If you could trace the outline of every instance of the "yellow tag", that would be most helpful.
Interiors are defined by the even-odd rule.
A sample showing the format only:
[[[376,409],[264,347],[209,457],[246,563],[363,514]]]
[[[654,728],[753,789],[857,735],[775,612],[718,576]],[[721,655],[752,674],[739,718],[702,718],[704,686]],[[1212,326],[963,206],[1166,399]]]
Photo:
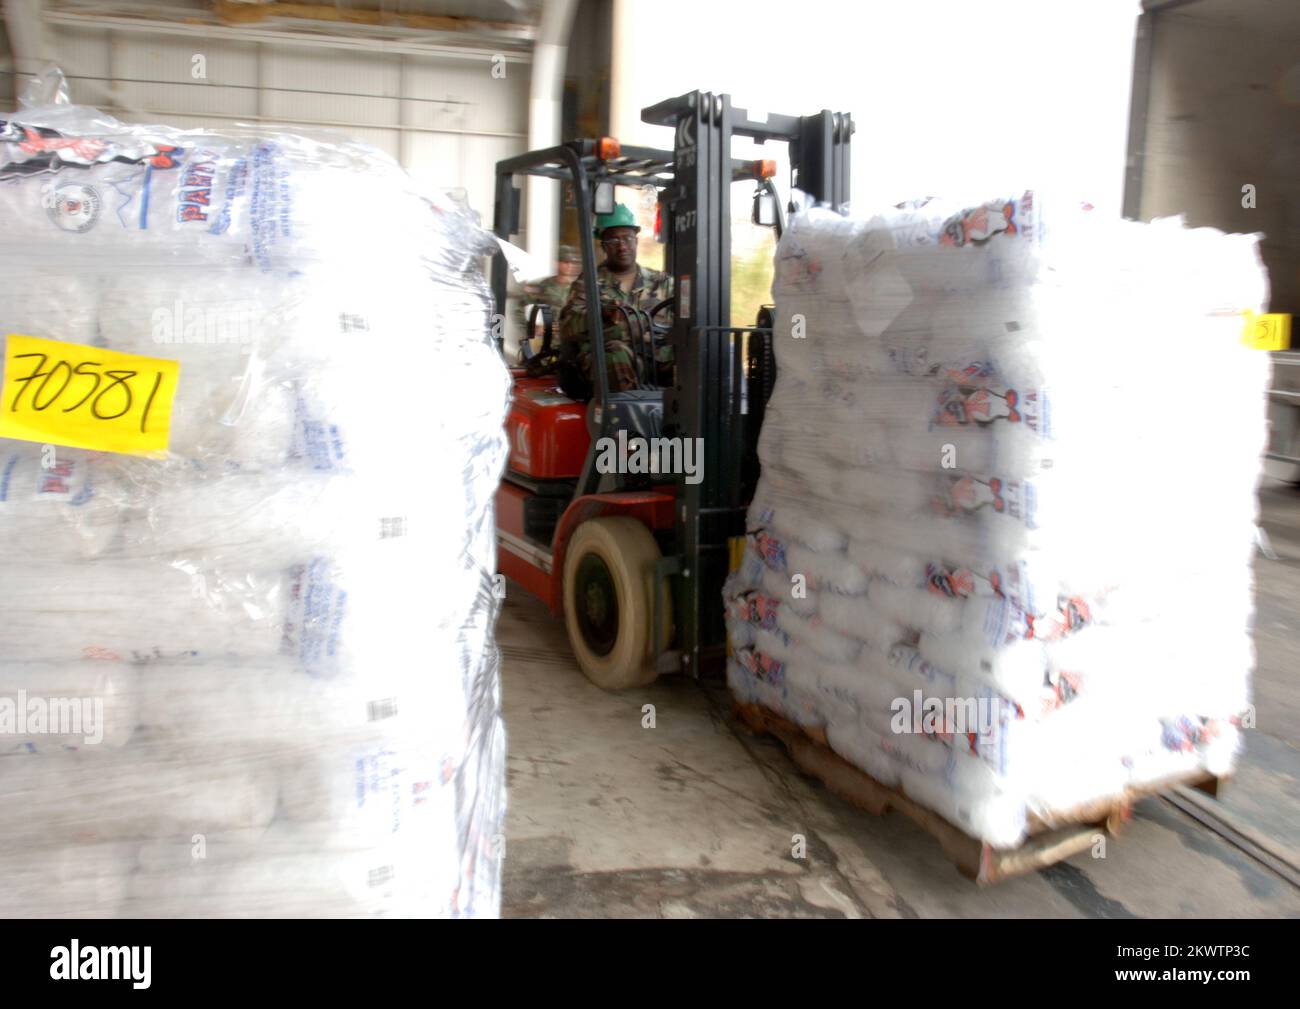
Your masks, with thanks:
[[[729,571],[733,572],[739,569],[743,563],[747,540],[746,536],[729,537],[728,543],[729,555]]]
[[[1291,315],[1287,313],[1256,314],[1247,310],[1245,331],[1243,335],[1243,343],[1255,349],[1278,351],[1290,349],[1291,344]]]
[[[729,571],[734,572],[742,566],[748,540],[748,536],[736,536],[728,538]],[[729,659],[734,653],[734,649],[729,632],[726,637],[726,654]]]
[[[179,362],[110,351],[84,345],[8,333],[0,395],[0,437],[136,455],[160,456],[167,452],[173,399],[179,374]]]

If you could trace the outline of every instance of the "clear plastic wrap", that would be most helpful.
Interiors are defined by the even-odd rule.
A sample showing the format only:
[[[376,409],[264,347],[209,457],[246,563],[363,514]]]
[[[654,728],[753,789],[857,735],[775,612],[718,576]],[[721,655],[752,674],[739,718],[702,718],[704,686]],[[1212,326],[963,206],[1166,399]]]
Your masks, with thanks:
[[[1265,422],[1266,356],[1242,347],[1243,311],[1264,309],[1268,286],[1253,236],[1229,235],[1172,220],[1143,224],[1107,219],[1027,193],[969,208],[930,200],[856,220],[814,210],[794,218],[777,252],[775,349],[778,375],[759,443],[762,475],[750,513],[748,550],[725,590],[732,649],[728,680],[737,695],[819,728],[840,754],[991,844],[1014,846],[1034,819],[1049,822],[1085,802],[1198,771],[1226,774],[1234,759],[1253,666],[1251,556]],[[1173,361],[1188,361],[1198,382],[1182,382]]]
[[[0,124],[0,331],[181,362],[165,459],[0,438],[0,916],[350,915],[489,916],[498,913],[504,802],[504,740],[493,629],[498,606],[492,500],[506,456],[507,373],[489,338],[490,297],[481,269],[492,242],[462,206],[413,182],[391,159],[363,145],[239,127],[226,134],[124,124],[67,103],[25,109]]]

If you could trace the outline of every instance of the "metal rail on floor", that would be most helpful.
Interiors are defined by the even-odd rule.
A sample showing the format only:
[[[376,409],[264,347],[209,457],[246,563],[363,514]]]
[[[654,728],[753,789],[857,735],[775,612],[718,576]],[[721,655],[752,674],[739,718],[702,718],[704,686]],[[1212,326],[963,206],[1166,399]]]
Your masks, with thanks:
[[[1159,797],[1228,843],[1283,878],[1293,886],[1300,890],[1300,870],[1285,853],[1275,847],[1269,840],[1248,827],[1239,823],[1214,800],[1185,787],[1179,787]]]

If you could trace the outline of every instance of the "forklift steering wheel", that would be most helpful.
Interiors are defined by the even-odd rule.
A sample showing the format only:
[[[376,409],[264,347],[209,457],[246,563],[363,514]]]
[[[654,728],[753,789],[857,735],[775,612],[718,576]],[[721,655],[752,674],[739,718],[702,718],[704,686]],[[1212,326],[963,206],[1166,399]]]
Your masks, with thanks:
[[[529,378],[538,378],[557,372],[560,362],[560,354],[554,343],[554,323],[552,306],[538,303],[532,305],[526,324],[526,333],[530,334],[534,331],[537,317],[540,311],[544,324],[542,345],[539,351],[523,361],[525,372]]]

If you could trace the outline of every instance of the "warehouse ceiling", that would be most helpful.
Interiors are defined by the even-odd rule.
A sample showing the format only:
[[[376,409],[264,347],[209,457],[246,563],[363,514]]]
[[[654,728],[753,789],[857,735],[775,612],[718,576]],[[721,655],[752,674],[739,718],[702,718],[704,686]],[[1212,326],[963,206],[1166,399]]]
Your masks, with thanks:
[[[1246,28],[1280,37],[1300,39],[1300,4],[1290,0],[1146,0],[1142,7],[1148,11],[1174,13],[1213,22],[1229,28]]]
[[[526,48],[535,36],[543,0],[341,0],[303,3],[278,0],[176,0],[172,2],[122,2],[118,0],[48,0],[42,5],[45,20],[69,24],[115,23],[123,27],[183,25],[189,28],[245,29],[267,35],[276,33],[400,41],[414,40],[472,47],[490,44],[511,48]]]
[[[377,19],[382,23],[418,27],[422,24],[431,25],[445,19],[456,19],[468,22],[536,23],[542,0],[339,0],[327,3],[293,3],[276,0],[213,0],[203,5],[213,8],[219,16],[229,20],[242,19],[262,20],[269,17],[278,17],[337,22],[373,23]]]

